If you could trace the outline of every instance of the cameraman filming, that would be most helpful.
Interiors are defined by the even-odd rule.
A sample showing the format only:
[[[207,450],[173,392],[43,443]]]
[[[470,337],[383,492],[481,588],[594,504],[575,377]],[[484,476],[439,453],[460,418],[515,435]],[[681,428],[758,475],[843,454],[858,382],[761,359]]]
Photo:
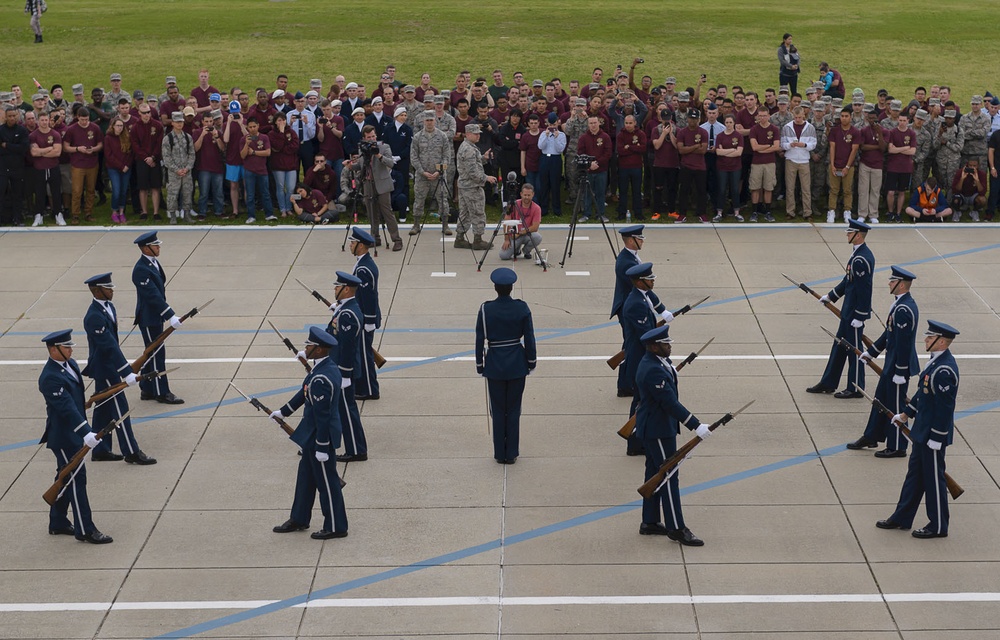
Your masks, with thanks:
[[[951,207],[953,211],[952,222],[960,221],[963,209],[971,209],[970,216],[974,222],[980,222],[979,210],[985,207],[986,201],[987,180],[985,171],[979,168],[979,160],[974,158],[966,161],[965,165],[955,173],[952,183],[952,192]]]
[[[375,127],[371,125],[365,125],[362,130],[362,139],[358,145],[359,157],[358,161],[362,178],[361,186],[370,222],[371,233],[376,240],[376,246],[381,245],[380,232],[380,225],[384,223],[393,242],[392,251],[402,251],[402,242],[398,232],[397,220],[392,212],[390,199],[394,185],[391,174],[395,161],[387,144],[378,142]]]
[[[538,248],[542,240],[541,235],[538,231],[541,218],[541,210],[539,205],[533,201],[534,187],[529,183],[525,183],[521,189],[521,198],[513,202],[512,207],[506,219],[517,220],[521,223],[517,228],[516,232],[505,237],[499,256],[501,260],[510,260],[520,252],[526,260],[530,258],[532,251]],[[513,234],[513,242],[510,240]],[[536,258],[536,264],[540,260]]]

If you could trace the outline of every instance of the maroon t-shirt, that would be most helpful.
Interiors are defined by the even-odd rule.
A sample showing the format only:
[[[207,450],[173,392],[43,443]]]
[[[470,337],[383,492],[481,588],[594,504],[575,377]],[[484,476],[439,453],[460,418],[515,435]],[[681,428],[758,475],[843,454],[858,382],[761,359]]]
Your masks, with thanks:
[[[165,117],[169,119],[173,112],[182,112],[186,105],[185,101],[178,98],[177,102],[173,102],[168,99],[159,104],[159,109],[161,120]]]
[[[608,171],[613,149],[613,144],[610,137],[606,132],[599,130],[597,135],[592,135],[589,130],[582,134],[577,144],[577,149],[578,155],[581,154],[594,156],[599,168],[596,171],[588,167],[588,173],[596,173]]]
[[[218,146],[212,136],[212,132],[208,132],[202,142],[201,147],[196,153],[196,160],[195,169],[198,171],[204,171],[216,174],[220,174],[224,173],[224,157],[223,152]],[[197,128],[192,136],[195,141],[201,136],[202,130]]]
[[[318,189],[312,189],[310,193],[304,198],[298,201],[298,205],[305,213],[314,214],[316,213],[326,205],[328,201],[324,194]]]
[[[144,162],[146,158],[153,157],[158,163],[162,157],[162,143],[164,132],[162,124],[158,121],[151,118],[147,124],[137,120],[130,129],[130,136],[136,160]]]
[[[244,161],[241,156],[240,152],[242,148],[244,135],[238,122],[234,120],[230,120],[228,124],[230,137],[226,149],[225,157],[227,165],[236,166],[244,166]]]
[[[646,152],[646,136],[644,132],[637,128],[631,133],[624,129],[618,134],[616,142],[620,168],[642,168]]]
[[[716,149],[735,149],[743,147],[743,136],[735,131],[730,134],[724,132],[716,135]],[[739,171],[742,167],[741,156],[729,157],[717,155],[716,168],[719,171]]]
[[[672,142],[668,133],[659,149],[654,149],[654,155],[653,166],[662,168],[677,169],[680,165],[680,155]],[[654,140],[659,138],[659,133],[663,131],[659,129],[659,124],[655,124],[650,134],[650,139]]]
[[[851,126],[845,131],[842,126],[838,124],[832,128],[828,136],[829,143],[835,144],[834,153],[832,164],[839,169],[845,169],[850,156],[853,145],[859,145],[861,140],[861,134],[855,127]]]
[[[245,171],[259,175],[268,175],[267,161],[269,158],[258,155],[247,155],[243,160],[243,164]],[[262,152],[271,148],[269,139],[267,135],[258,134],[255,139],[251,139],[249,149],[256,153]],[[240,149],[242,149],[243,143],[241,139]]]
[[[529,130],[521,135],[519,146],[520,151],[525,152],[525,169],[529,172],[537,172],[539,168],[541,152],[537,145],[542,131],[532,134]]]
[[[122,151],[121,138],[113,135],[106,135],[104,140],[105,144],[103,149],[105,166],[107,168],[122,171],[126,168],[130,169],[133,161],[133,152],[130,144],[129,152]]]
[[[326,159],[331,161],[344,158],[344,152],[342,138],[338,137],[332,133],[333,129],[344,132],[344,119],[340,116],[336,115],[328,123],[316,125],[324,128],[324,140],[320,142],[317,135],[316,139],[318,146],[318,153],[322,153]]]
[[[492,118],[500,125],[504,124],[507,120],[509,114],[511,110],[510,108],[502,112],[499,109],[495,108],[489,112],[489,117]]]
[[[48,133],[44,134],[38,129],[29,134],[29,143],[37,145],[41,149],[47,149],[53,147],[61,147],[62,143],[62,136],[56,129],[50,129]],[[32,167],[37,170],[44,170],[57,168],[59,164],[59,157],[43,157],[29,156]]]
[[[878,148],[871,150],[864,150],[860,151],[860,160],[868,168],[882,170],[884,162],[884,153]],[[877,144],[875,133],[873,127],[880,127],[878,123],[865,127],[861,132],[861,144],[866,145]],[[887,132],[882,130],[883,137],[887,136]]]
[[[209,96],[213,93],[220,93],[215,87],[210,85],[207,90],[202,90],[199,86],[192,89],[189,95],[197,100],[198,107],[201,108],[210,106]]]
[[[757,141],[758,145],[769,146],[780,140],[780,130],[775,126],[770,124],[762,127],[758,124],[751,128],[750,138]],[[776,162],[776,152],[760,152],[754,151],[753,154],[752,164],[768,164]]]
[[[913,156],[896,153],[889,153],[885,168],[890,172],[908,174],[913,172]],[[887,143],[899,147],[916,147],[916,135],[912,128],[901,131],[897,128],[890,130],[886,135]]]
[[[336,174],[332,168],[328,167],[322,171],[316,172],[313,168],[307,169],[303,182],[306,186],[312,190],[319,190],[326,197],[327,201],[333,200],[337,192],[337,185]]]
[[[274,125],[274,120],[279,111],[269,104],[266,108],[261,108],[257,103],[249,107],[246,116],[248,122],[252,120],[257,122],[260,128],[260,132],[264,134],[269,134]]]
[[[675,136],[679,145],[690,146],[707,143],[707,133],[699,127],[692,130],[686,127],[677,132]],[[704,151],[701,153],[693,152],[686,154],[680,154],[680,161],[681,167],[696,170],[705,171],[706,167]]]
[[[758,110],[751,114],[747,109],[743,109],[735,113],[735,124],[743,127],[749,130],[756,126],[756,113],[761,109],[758,106]],[[752,154],[752,148],[749,141],[749,136],[744,136],[744,155]]]
[[[63,142],[74,148],[83,147],[94,147],[103,142],[103,136],[98,125],[90,122],[85,129],[75,122],[67,130],[63,138]],[[72,167],[82,169],[89,169],[98,167],[99,159],[97,154],[86,154],[79,152],[70,152],[70,163]]]

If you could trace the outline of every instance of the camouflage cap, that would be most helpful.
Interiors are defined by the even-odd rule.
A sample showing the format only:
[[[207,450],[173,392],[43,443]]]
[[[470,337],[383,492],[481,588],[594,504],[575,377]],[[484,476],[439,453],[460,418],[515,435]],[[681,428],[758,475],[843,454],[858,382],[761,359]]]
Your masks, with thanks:
[[[222,118],[222,113],[220,109],[216,109],[211,111],[210,112],[210,116],[214,119]]]
[[[416,89],[414,85],[405,85],[403,89],[404,94],[405,93],[415,93]]]
[[[833,107],[838,109],[842,107],[843,105],[843,98],[834,98],[830,101]]]
[[[170,85],[172,84],[176,85],[177,81],[175,76],[166,76],[165,81],[166,85]]]
[[[983,102],[983,98],[982,96],[977,94],[972,96],[970,102],[972,104],[982,104]]]
[[[122,77],[120,73],[112,73],[110,76],[110,81],[121,81]]]
[[[855,94],[852,98],[852,104],[855,105],[864,105],[865,103],[864,96],[862,95]]]
[[[890,110],[901,110],[902,108],[902,104],[901,100],[891,100],[889,106]]]
[[[864,103],[863,109],[864,113],[869,114],[876,114],[876,108],[874,104],[870,103]]]
[[[813,103],[811,109],[815,112],[824,112],[826,109],[826,104],[821,101],[817,101]]]
[[[784,94],[782,94],[778,96],[777,101],[776,99],[777,104],[789,104],[790,100],[788,96]]]
[[[789,85],[780,85],[778,93],[781,94],[790,94],[790,89]]]
[[[599,89],[601,87],[600,83],[593,82],[588,85],[588,87],[591,91]]]
[[[929,114],[926,110],[922,109],[918,109],[915,114],[915,118],[920,120],[925,121],[929,119]]]
[[[433,111],[425,111],[424,113],[423,111],[422,119],[425,121],[430,120],[434,120],[436,117]]]
[[[819,98],[824,104],[828,105],[832,104],[833,100],[832,96],[826,95],[823,96]]]
[[[945,118],[953,118],[957,117],[957,113],[956,110],[952,109],[946,109],[943,114]]]
[[[31,100],[32,102],[40,100],[45,100],[46,98],[45,96],[39,93],[36,93],[32,95]]]
[[[931,106],[940,106],[941,102],[940,98],[934,97],[933,97],[929,99],[928,104]]]
[[[532,87],[544,87],[544,82],[540,79],[536,79],[532,81]]]
[[[82,84],[76,84],[72,85],[72,93],[75,95],[82,95],[84,92],[84,85]]]
[[[690,100],[690,96],[689,92],[685,91],[682,91],[677,93],[678,101],[684,102],[682,101],[688,101]]]
[[[586,99],[578,97],[574,99],[573,104],[575,106],[581,106],[586,107],[587,103]]]
[[[435,95],[429,92],[424,94],[423,101],[425,103],[434,101]]]
[[[174,111],[171,115],[171,120],[174,122],[184,122],[184,114],[179,111]]]
[[[446,98],[443,94],[441,95],[437,95],[433,97],[433,102],[436,104],[443,104],[446,102]]]
[[[481,130],[480,126],[475,124],[470,124],[466,126],[465,131],[466,134],[480,134]]]
[[[310,88],[314,88],[317,89],[322,87],[322,83],[321,79],[317,79],[313,78],[315,79],[310,79]]]
[[[676,77],[670,76],[666,78],[664,83],[667,84],[676,84],[677,80],[676,81]]]

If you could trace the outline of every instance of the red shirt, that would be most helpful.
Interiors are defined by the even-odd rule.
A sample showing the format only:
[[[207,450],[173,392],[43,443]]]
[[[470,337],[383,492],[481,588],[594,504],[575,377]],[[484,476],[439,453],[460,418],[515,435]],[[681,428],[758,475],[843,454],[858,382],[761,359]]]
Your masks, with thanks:
[[[676,169],[680,167],[680,156],[668,133],[664,138],[663,142],[659,149],[654,148],[654,152],[653,167]],[[650,140],[659,139],[659,135],[662,131],[659,124],[655,124],[649,135]]]
[[[859,153],[861,161],[866,167],[882,170],[884,162],[884,153],[878,148],[871,150],[863,150]],[[877,144],[875,133],[873,127],[880,127],[879,123],[865,127],[861,132],[861,144],[866,145]],[[887,136],[889,132],[882,130],[883,138]]]
[[[318,189],[312,189],[306,197],[298,201],[298,205],[305,213],[314,214],[323,208],[328,202],[328,201],[324,194]]]
[[[312,190],[318,190],[326,197],[327,201],[333,200],[337,192],[337,186],[336,174],[332,168],[328,167],[322,171],[316,172],[313,168],[307,169],[303,182],[306,186]]]
[[[689,146],[698,145],[703,143],[707,145],[707,133],[699,127],[693,130],[686,127],[677,132],[675,136],[679,145]],[[706,170],[705,157],[704,152],[693,152],[680,155],[680,164],[682,168],[704,171]]]
[[[103,136],[98,125],[90,122],[85,129],[77,123],[70,125],[63,137],[63,142],[74,148],[83,147],[94,147],[103,142]],[[70,163],[72,167],[82,169],[89,169],[98,167],[99,159],[97,154],[85,154],[77,151],[70,153]]]
[[[256,121],[260,128],[261,134],[269,134],[274,126],[274,120],[279,111],[269,104],[266,108],[262,108],[257,104],[253,104],[248,110],[246,117],[248,122],[252,120]]]
[[[735,113],[735,124],[743,127],[749,130],[756,126],[756,113],[761,109],[758,105],[758,110],[751,114],[747,109],[743,109]],[[744,136],[744,155],[748,155],[752,153],[752,149],[749,140],[749,136]]]
[[[769,124],[763,127],[758,124],[751,127],[750,138],[757,141],[759,145],[769,146],[780,140],[780,130],[775,126]],[[760,152],[754,151],[753,154],[752,164],[768,164],[776,162],[776,152]]]
[[[128,152],[122,151],[121,139],[113,135],[109,134],[105,136],[104,159],[106,168],[122,171],[127,168],[130,169],[134,159],[131,144]]]
[[[595,170],[588,167],[588,173],[595,173],[604,172],[608,170],[613,148],[613,144],[610,137],[606,132],[599,130],[597,135],[591,134],[589,130],[581,135],[577,145],[577,149],[578,155],[581,154],[594,156],[599,168]]]
[[[37,145],[41,149],[45,149],[62,146],[62,135],[55,129],[50,129],[48,133],[44,135],[38,128],[29,134],[29,143]],[[60,160],[58,156],[49,158],[45,157],[28,156],[32,167],[37,170],[42,170],[53,169],[59,166]]]
[[[242,147],[244,135],[238,122],[234,120],[230,120],[228,124],[230,137],[226,149],[225,157],[227,165],[236,166],[244,166],[244,161],[240,153]]]
[[[201,89],[200,86],[193,88],[190,92],[190,96],[196,99],[199,108],[207,107],[211,104],[209,98],[212,93],[220,93],[215,87],[210,85],[206,90]]]
[[[637,128],[630,134],[627,130],[623,129],[617,136],[616,144],[619,160],[619,167],[629,169],[642,168],[647,146],[646,141],[646,136],[644,132]]]
[[[500,125],[504,124],[506,121],[511,110],[508,106],[508,109],[502,112],[496,108],[489,112],[489,117],[492,118]]]
[[[541,134],[541,130],[533,134],[529,131],[522,134],[519,143],[519,150],[525,153],[525,160],[524,165],[527,172],[537,172],[539,168],[541,152],[537,145]]]
[[[173,102],[168,99],[160,103],[159,102],[159,107],[161,122],[164,117],[169,118],[173,112],[182,112],[186,105],[186,102],[178,97],[177,101]]]
[[[886,163],[886,167],[887,171],[895,173],[903,173],[907,174],[913,172],[913,156],[896,153],[897,154],[889,153]],[[908,127],[905,131],[900,131],[897,127],[886,134],[887,140],[887,144],[891,144],[899,147],[916,147],[916,134],[913,129]]]
[[[268,164],[273,171],[297,171],[299,161],[298,154],[300,143],[297,134],[287,125],[283,134],[276,128],[267,134],[272,151]]]
[[[213,137],[212,132],[208,132],[202,141],[201,147],[196,152],[196,162],[195,167],[197,171],[204,171],[216,174],[220,174],[224,173],[224,157],[223,152],[216,143]],[[196,142],[201,135],[203,129],[197,129],[192,137]]]
[[[338,137],[332,133],[334,128],[343,133],[345,127],[343,118],[336,114],[330,121],[324,124],[319,124],[316,126],[324,128],[324,140],[320,142],[317,135],[316,139],[318,146],[318,153],[322,153],[326,159],[331,161],[344,158],[344,151],[342,138]]]
[[[258,155],[248,155],[243,160],[243,164],[245,171],[259,175],[268,175],[267,162],[268,158]],[[255,139],[251,138],[249,148],[252,152],[257,153],[262,152],[271,148],[269,139],[267,135],[258,134]],[[242,149],[244,140],[241,140],[240,149]]]
[[[135,158],[139,161],[143,161],[151,156],[158,163],[162,157],[162,143],[164,132],[162,124],[151,117],[149,122],[144,124],[141,120],[137,120],[130,129],[130,134]]]
[[[735,131],[730,134],[724,132],[716,136],[716,149],[737,149],[743,147],[743,136]],[[742,167],[741,156],[729,157],[717,155],[716,168],[719,171],[739,171]]]
[[[845,131],[841,125],[837,124],[831,130],[828,136],[829,143],[836,145],[834,149],[834,155],[832,159],[832,164],[838,169],[845,169],[851,153],[852,146],[860,144],[861,136],[860,132],[855,127],[851,126]]]
[[[515,201],[511,215],[508,216],[508,219],[515,220],[521,220],[523,228],[526,230],[540,223],[541,219],[541,209],[539,205],[532,201],[530,205],[526,210],[522,207],[521,200],[519,199]]]

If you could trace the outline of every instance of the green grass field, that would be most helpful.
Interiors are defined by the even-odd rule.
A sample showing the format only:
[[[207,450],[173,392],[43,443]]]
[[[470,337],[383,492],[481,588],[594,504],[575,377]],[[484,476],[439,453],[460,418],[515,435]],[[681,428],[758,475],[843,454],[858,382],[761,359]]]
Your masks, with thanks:
[[[603,66],[608,76],[619,62],[627,67],[634,56],[646,58],[637,75],[648,72],[656,83],[673,74],[686,87],[706,72],[710,84],[721,82],[760,90],[777,84],[776,48],[784,31],[792,32],[803,59],[801,85],[815,77],[818,63],[825,59],[843,73],[848,90],[860,85],[872,96],[879,87],[906,101],[916,85],[951,84],[953,97],[966,110],[970,94],[1000,89],[991,61],[997,13],[988,1],[931,2],[927,0],[858,5],[825,1],[807,3],[767,0],[753,4],[724,0],[711,3],[641,2],[635,0],[477,3],[454,0],[362,3],[337,6],[322,0],[203,0],[135,0],[109,3],[92,0],[52,0],[43,20],[45,44],[35,45],[21,1],[13,0],[0,7],[0,37],[4,43],[0,85],[19,83],[30,97],[33,76],[47,87],[57,82],[67,89],[74,83],[108,88],[109,73],[122,72],[126,89],[162,92],[165,75],[177,75],[183,94],[197,84],[197,69],[210,68],[212,84],[226,91],[230,86],[273,88],[276,74],[288,74],[292,88],[306,88],[310,77],[321,77],[327,87],[338,73],[374,88],[386,63],[396,64],[399,80],[414,81],[427,70],[438,87],[452,86],[455,74],[464,67],[485,77],[498,66],[509,81],[515,69],[532,78],[588,79],[594,66]]]

